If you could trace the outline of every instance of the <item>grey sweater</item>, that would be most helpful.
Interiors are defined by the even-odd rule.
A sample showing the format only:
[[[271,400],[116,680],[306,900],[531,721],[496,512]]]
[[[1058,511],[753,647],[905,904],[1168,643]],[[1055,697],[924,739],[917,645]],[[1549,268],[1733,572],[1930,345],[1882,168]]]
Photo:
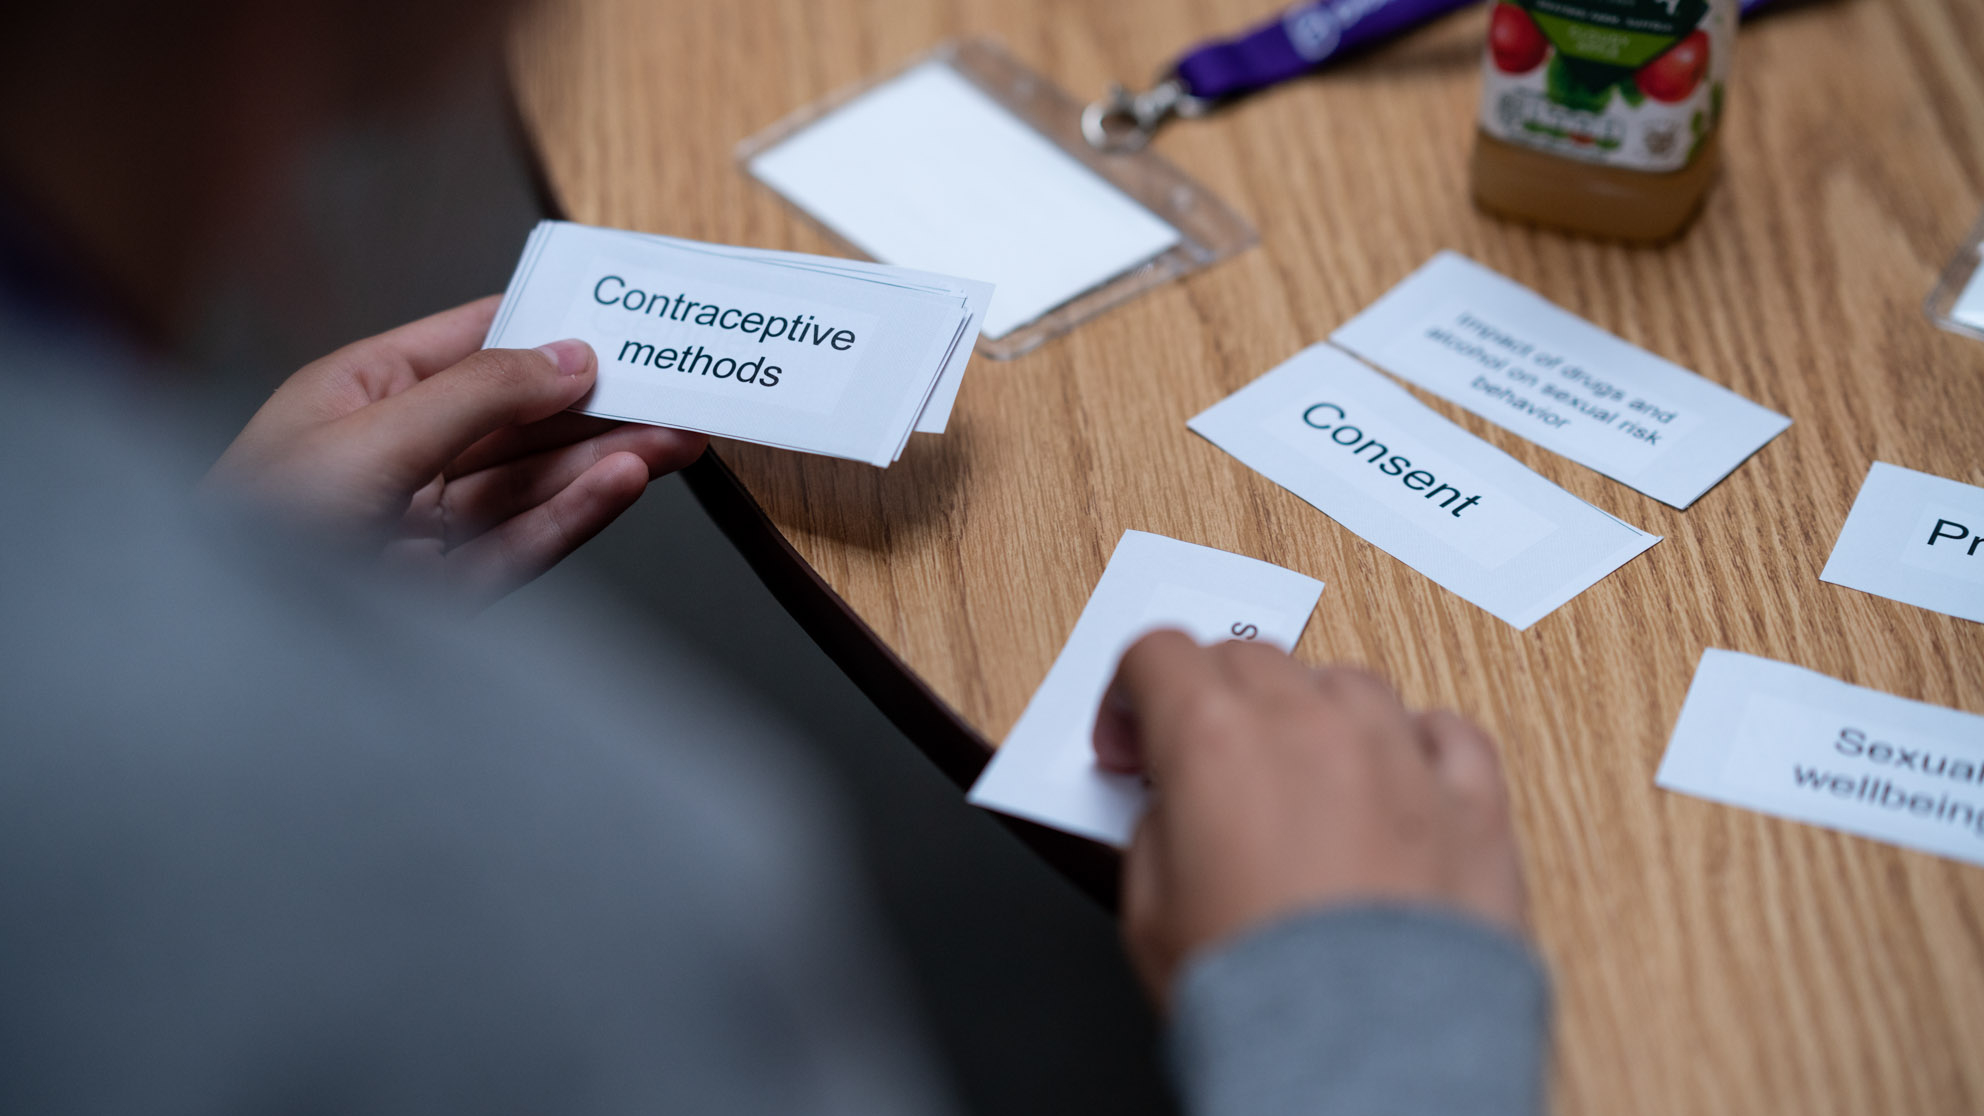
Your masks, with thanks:
[[[351,577],[336,561],[193,509],[185,495],[194,475],[157,415],[93,388],[120,357],[72,338],[42,336],[0,317],[0,1112],[73,1113],[815,1113],[863,1116],[950,1111],[951,1102],[879,941],[831,805],[781,733],[697,667],[694,649],[613,636],[569,606],[470,631],[405,594]],[[1180,980],[1173,1036],[1186,1107],[1203,1116],[1348,1113],[1526,1113],[1540,1111],[1547,993],[1538,963],[1516,942],[1438,912],[1365,909],[1312,914],[1265,929],[1198,960]]]

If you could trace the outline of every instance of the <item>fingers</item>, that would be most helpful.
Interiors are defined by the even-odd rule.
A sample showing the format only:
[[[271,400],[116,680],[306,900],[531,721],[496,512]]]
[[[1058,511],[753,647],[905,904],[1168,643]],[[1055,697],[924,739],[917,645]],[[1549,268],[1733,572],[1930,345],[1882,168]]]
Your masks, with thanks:
[[[1095,750],[1100,767],[1146,772],[1156,792],[1125,857],[1122,897],[1126,939],[1141,976],[1161,1003],[1181,962],[1196,951],[1291,911],[1342,903],[1421,902],[1450,906],[1520,933],[1524,919],[1520,870],[1492,741],[1455,714],[1414,715],[1385,680],[1354,667],[1313,671],[1272,647],[1242,642],[1200,648],[1181,632],[1146,635],[1126,652],[1095,724]]]
[[[424,379],[459,363],[481,348],[501,301],[501,295],[492,295],[400,326],[359,342],[349,348],[374,356],[387,354],[404,361],[417,378]]]
[[[552,498],[448,553],[446,563],[450,575],[473,599],[494,600],[544,573],[614,520],[638,499],[648,481],[648,464],[635,453],[618,452],[600,460]]]
[[[1228,683],[1254,700],[1282,703],[1313,697],[1317,673],[1272,644],[1255,641],[1230,640],[1210,645],[1207,649]]]
[[[1207,651],[1182,631],[1166,629],[1144,635],[1125,652],[1103,704],[1111,714],[1107,725],[1099,715],[1098,761],[1118,764],[1110,770],[1140,771],[1156,781],[1171,761],[1171,740],[1179,734],[1167,731],[1141,732],[1143,725],[1173,728],[1187,717],[1203,718],[1205,706],[1219,702],[1218,692],[1226,686],[1224,676],[1209,660]]]
[[[1170,994],[1170,976],[1178,961],[1169,915],[1172,904],[1164,889],[1168,866],[1164,863],[1165,830],[1168,824],[1163,803],[1155,803],[1139,822],[1123,861],[1120,892],[1121,931],[1133,965],[1155,1003],[1164,1010]]]
[[[1141,772],[1143,763],[1135,712],[1124,698],[1112,687],[1105,695],[1098,711],[1092,742],[1097,764],[1103,770],[1120,774],[1136,774]]]
[[[1448,710],[1422,714],[1418,723],[1432,753],[1436,779],[1442,785],[1457,821],[1457,835],[1463,846],[1464,867],[1454,885],[1464,908],[1520,934],[1526,926],[1526,898],[1496,745],[1490,737],[1466,719]]]
[[[649,479],[670,473],[694,461],[708,443],[705,435],[658,427],[630,424],[610,424],[608,431],[573,445],[566,445],[448,480],[445,491],[445,519],[451,544],[457,545],[552,499],[600,461],[616,453],[631,453],[645,461]],[[572,416],[560,415],[533,426],[544,426]]]
[[[410,388],[428,376],[460,362],[478,350],[501,300],[493,296],[357,341],[303,367],[279,386],[217,463],[215,476],[226,479],[249,476],[284,458],[305,434]]]
[[[1420,715],[1419,725],[1423,738],[1427,741],[1435,772],[1448,792],[1467,804],[1500,812],[1504,809],[1504,786],[1495,744],[1485,733],[1457,713],[1441,710]]]
[[[625,424],[619,420],[566,412],[520,427],[502,429],[480,440],[447,466],[445,473],[450,479],[466,475],[545,451],[575,444],[597,437]]]
[[[592,386],[597,366],[590,347],[579,341],[559,341],[535,350],[482,350],[400,392],[354,412],[334,424],[334,442],[387,486],[411,492],[438,474],[467,449],[496,430],[543,420],[578,402]]]

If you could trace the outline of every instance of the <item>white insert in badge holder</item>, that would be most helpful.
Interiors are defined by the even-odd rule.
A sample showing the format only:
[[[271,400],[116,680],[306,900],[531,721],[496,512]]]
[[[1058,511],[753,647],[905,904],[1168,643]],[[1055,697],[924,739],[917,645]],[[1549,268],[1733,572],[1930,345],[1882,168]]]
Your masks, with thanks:
[[[1256,233],[1246,221],[1167,162],[1149,153],[1100,153],[1081,136],[1081,105],[988,40],[948,42],[892,75],[810,105],[739,146],[744,168],[857,252],[882,262],[986,281],[996,286],[978,348],[992,358],[1009,360],[1154,286],[1202,269],[1255,243]]]
[[[1944,271],[1937,285],[1925,303],[1925,311],[1936,324],[1944,329],[1984,341],[1984,219],[1980,219]]]

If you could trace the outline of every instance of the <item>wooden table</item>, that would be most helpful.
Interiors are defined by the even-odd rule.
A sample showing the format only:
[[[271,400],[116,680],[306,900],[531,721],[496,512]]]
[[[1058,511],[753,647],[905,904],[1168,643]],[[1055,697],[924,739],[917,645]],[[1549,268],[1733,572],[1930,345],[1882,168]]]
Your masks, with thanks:
[[[1014,721],[1061,646],[1123,529],[1144,529],[1264,558],[1329,582],[1297,654],[1368,665],[1395,680],[1409,703],[1458,707],[1503,740],[1539,938],[1558,979],[1558,1108],[1589,1113],[1947,1113],[1984,1111],[1984,870],[1656,790],[1652,778],[1701,650],[1716,646],[1770,656],[1909,697],[1984,713],[1984,626],[1821,583],[1817,577],[1866,470],[1875,459],[1984,484],[1984,344],[1936,331],[1919,306],[1984,201],[1984,5],[1972,0],[1822,0],[1785,6],[1744,31],[1725,140],[1728,169],[1694,231],[1668,249],[1628,250],[1504,224],[1471,209],[1465,182],[1486,11],[1461,13],[1362,59],[1163,134],[1155,146],[1258,225],[1260,246],[1208,272],[1160,289],[1010,363],[974,361],[949,434],[918,438],[891,470],[727,443],[696,471],[697,490],[799,617],[932,756],[966,779]],[[1681,513],[1422,393],[1431,406],[1569,490],[1666,540],[1523,633],[1420,576],[1186,430],[1185,419],[1315,341],[1443,247],[1463,251],[1609,329],[1795,419],[1790,431]],[[1187,43],[1259,20],[1265,0],[731,0],[708,4],[567,0],[546,4],[513,40],[518,99],[554,204],[573,219],[730,243],[829,252],[825,238],[737,168],[732,146],[801,104],[894,67],[946,37],[988,33],[1079,96],[1150,74]]]

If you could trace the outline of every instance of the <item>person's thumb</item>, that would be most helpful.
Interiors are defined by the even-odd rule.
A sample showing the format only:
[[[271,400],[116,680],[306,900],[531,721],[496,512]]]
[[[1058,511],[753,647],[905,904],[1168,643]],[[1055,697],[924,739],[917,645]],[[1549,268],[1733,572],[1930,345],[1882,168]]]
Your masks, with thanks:
[[[569,408],[590,390],[596,377],[596,361],[590,345],[576,339],[553,342],[535,349],[484,349],[398,393],[365,407],[338,421],[342,429],[336,441],[381,475],[386,484],[410,493],[440,474],[446,465],[482,438],[498,430],[534,422]]]

